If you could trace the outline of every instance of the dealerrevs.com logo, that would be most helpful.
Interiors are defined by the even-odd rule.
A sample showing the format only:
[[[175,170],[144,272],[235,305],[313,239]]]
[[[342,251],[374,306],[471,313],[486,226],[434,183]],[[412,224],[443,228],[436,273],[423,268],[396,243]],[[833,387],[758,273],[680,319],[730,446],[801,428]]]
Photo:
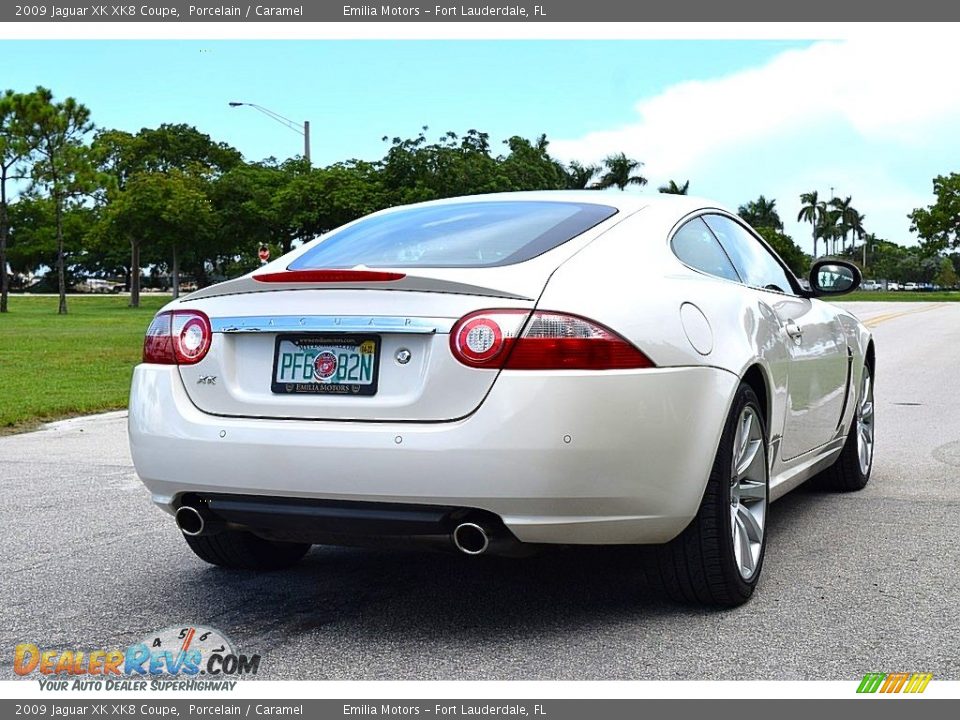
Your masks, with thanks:
[[[149,634],[140,641],[124,649],[94,649],[85,651],[42,647],[33,643],[19,643],[14,650],[14,672],[24,677],[36,676],[43,690],[233,690],[238,679],[258,672],[261,656],[238,653],[230,640],[217,629],[195,625],[183,627],[171,627]]]

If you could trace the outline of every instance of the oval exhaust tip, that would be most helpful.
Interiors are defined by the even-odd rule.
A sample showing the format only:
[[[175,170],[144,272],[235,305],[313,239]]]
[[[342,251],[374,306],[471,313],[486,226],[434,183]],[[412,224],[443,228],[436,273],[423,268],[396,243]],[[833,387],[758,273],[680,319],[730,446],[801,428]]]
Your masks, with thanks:
[[[453,534],[453,541],[458,550],[469,555],[479,555],[485,552],[489,546],[489,537],[485,529],[477,524],[468,522],[462,523],[455,528]]]
[[[175,514],[175,520],[178,527],[185,535],[192,536],[198,536],[203,532],[205,523],[203,517],[197,509],[190,506],[184,505],[179,508]]]

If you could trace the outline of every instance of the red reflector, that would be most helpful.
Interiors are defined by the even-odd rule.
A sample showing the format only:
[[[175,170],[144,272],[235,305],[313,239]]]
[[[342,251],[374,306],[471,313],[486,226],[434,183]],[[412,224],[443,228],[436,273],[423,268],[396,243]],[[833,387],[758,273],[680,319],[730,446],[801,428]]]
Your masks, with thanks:
[[[260,282],[283,283],[338,283],[361,282],[383,282],[400,280],[405,277],[405,273],[363,270],[293,270],[253,275],[253,279]]]

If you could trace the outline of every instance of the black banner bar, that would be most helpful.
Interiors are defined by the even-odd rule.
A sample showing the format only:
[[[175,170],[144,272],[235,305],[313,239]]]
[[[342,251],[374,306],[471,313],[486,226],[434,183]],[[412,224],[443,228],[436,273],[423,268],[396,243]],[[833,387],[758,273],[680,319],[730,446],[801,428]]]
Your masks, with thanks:
[[[688,0],[682,3],[667,3],[650,0],[632,3],[621,0],[544,0],[494,3],[474,2],[459,3],[449,2],[322,2],[270,0],[260,3],[244,3],[168,0],[99,3],[88,0],[28,0],[22,3],[0,5],[0,22],[429,22],[850,22],[952,21],[960,19],[960,4],[933,0],[914,0],[908,3],[879,0],[866,4],[849,0],[808,0],[802,3],[774,3],[767,0]]]

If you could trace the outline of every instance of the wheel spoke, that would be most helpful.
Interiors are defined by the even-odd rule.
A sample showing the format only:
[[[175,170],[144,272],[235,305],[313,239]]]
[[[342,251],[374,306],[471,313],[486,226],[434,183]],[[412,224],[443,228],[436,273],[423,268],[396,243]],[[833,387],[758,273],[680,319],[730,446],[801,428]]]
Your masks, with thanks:
[[[742,530],[742,526],[738,519],[734,517],[733,524],[733,547],[736,563],[742,574],[743,566],[743,544],[742,539],[745,534]]]
[[[738,514],[738,518],[744,529],[749,540],[759,543],[762,539],[763,533],[763,529],[758,518],[753,513],[750,509],[745,506],[741,505]]]
[[[736,470],[736,474],[738,478],[743,477],[756,461],[759,455],[759,451],[762,441],[760,440],[752,440],[746,444],[743,455],[739,459]]]
[[[754,557],[748,530],[742,525],[742,514],[738,520],[738,531],[740,550],[740,557],[739,562],[745,576],[749,576],[756,569],[756,562]]]
[[[746,502],[761,501],[765,499],[766,495],[766,490],[765,483],[751,480],[742,480],[739,487],[740,497],[742,502]]]

